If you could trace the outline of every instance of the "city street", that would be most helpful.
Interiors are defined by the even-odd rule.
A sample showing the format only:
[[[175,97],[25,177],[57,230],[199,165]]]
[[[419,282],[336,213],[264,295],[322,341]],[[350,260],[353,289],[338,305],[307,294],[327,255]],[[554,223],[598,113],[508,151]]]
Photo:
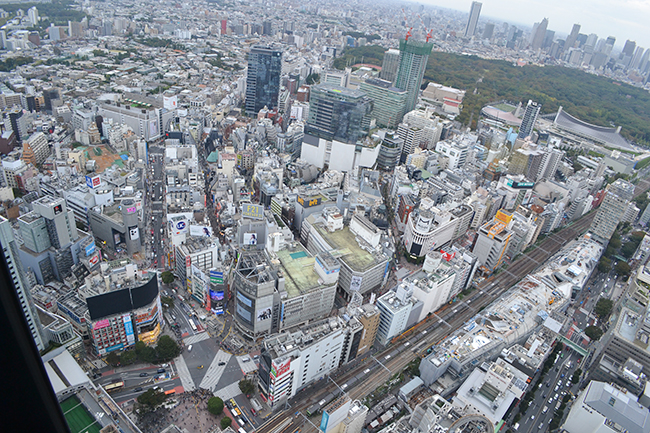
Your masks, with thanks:
[[[582,357],[572,350],[565,349],[561,352],[565,355],[555,363],[555,367],[549,370],[541,385],[534,385],[537,387],[534,400],[531,403],[525,415],[520,418],[518,432],[531,432],[540,430],[545,431],[550,423],[554,415],[555,409],[559,407],[562,401],[563,396],[567,393],[576,394],[578,391],[578,385],[571,384],[571,378],[573,374],[578,367],[578,362]],[[568,409],[565,409],[564,414],[568,414]],[[536,376],[533,382],[540,376]],[[570,361],[570,367],[568,367]]]

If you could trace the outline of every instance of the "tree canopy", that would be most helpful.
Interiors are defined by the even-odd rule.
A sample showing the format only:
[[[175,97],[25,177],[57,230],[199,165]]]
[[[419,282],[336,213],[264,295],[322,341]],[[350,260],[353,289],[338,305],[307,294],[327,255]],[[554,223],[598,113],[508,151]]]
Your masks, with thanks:
[[[603,333],[602,329],[596,326],[590,326],[585,329],[585,333],[591,340],[596,341],[600,339],[603,334]]]
[[[223,400],[221,398],[217,397],[211,397],[208,401],[208,410],[211,414],[215,415],[219,415],[223,412],[224,404]]]
[[[609,299],[605,298],[600,298],[597,302],[594,311],[598,317],[602,320],[604,320],[608,317],[612,310],[613,306],[613,301]]]
[[[173,273],[170,271],[165,271],[161,273],[161,278],[163,283],[166,284],[170,284],[174,281],[175,277]]]
[[[141,394],[137,397],[137,401],[145,411],[153,411],[164,402],[167,396],[159,390],[154,390],[152,387],[145,392]]]
[[[463,109],[457,120],[467,124],[473,113],[474,123],[479,117],[479,112],[482,107],[491,102],[506,100],[517,103],[531,99],[542,105],[541,114],[555,113],[561,105],[565,111],[583,121],[604,127],[622,126],[621,134],[627,138],[645,145],[650,144],[650,94],[643,89],[620,83],[608,78],[585,73],[579,70],[557,66],[532,66],[516,67],[509,62],[501,60],[488,60],[477,57],[440,52],[431,52],[424,76],[425,80],[467,90],[463,103]]]
[[[232,419],[229,417],[225,417],[221,419],[220,424],[222,430],[227,428],[228,427],[232,424]]]
[[[242,379],[239,383],[239,387],[242,392],[243,393],[247,395],[252,394],[254,391],[255,387],[253,381],[244,379]]]

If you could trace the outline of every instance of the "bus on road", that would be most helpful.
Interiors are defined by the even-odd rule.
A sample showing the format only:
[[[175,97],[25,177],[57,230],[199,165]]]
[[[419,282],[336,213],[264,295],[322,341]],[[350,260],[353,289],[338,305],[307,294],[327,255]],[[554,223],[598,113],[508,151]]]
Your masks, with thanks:
[[[197,330],[197,328],[192,318],[188,318],[188,321],[192,329],[192,330],[196,332]]]
[[[123,388],[124,388],[124,382],[122,381],[118,381],[104,386],[104,389],[109,393],[114,392]]]

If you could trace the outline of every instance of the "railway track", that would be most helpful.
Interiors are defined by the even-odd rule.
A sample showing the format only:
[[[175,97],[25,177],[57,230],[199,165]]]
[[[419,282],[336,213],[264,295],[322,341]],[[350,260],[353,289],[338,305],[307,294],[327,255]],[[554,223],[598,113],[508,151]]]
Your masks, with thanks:
[[[450,306],[446,305],[430,316],[425,326],[419,325],[417,332],[400,340],[372,357],[367,358],[345,373],[332,375],[336,385],[327,380],[322,380],[300,392],[293,398],[290,407],[256,429],[257,433],[293,433],[296,428],[305,433],[315,433],[319,430],[306,421],[303,415],[306,409],[329,393],[337,391],[339,386],[344,386],[345,390],[353,400],[363,398],[385,382],[394,374],[401,371],[416,356],[423,355],[430,346],[440,342],[478,312],[506,292],[527,275],[533,272],[559,251],[569,242],[585,232],[590,226],[596,214],[594,210],[557,232],[547,237],[531,251],[512,262],[504,271],[483,281],[474,293],[465,299]],[[650,180],[643,180],[638,183],[635,190],[635,197],[646,191],[650,186]],[[280,431],[276,431],[283,422],[286,426]],[[390,371],[390,373],[377,363],[379,362]],[[317,416],[312,423],[318,424]],[[293,422],[286,423],[289,418]]]

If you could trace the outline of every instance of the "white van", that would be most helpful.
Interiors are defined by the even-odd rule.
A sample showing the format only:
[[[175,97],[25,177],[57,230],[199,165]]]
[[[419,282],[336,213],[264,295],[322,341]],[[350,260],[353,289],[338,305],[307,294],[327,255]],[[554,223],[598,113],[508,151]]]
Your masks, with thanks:
[[[191,352],[193,346],[190,344],[187,349],[189,353],[190,352]]]
[[[247,433],[244,429],[240,427],[238,430],[239,433]]]
[[[246,356],[248,357],[244,357],[242,360],[242,362],[248,362],[250,361],[250,357]]]

